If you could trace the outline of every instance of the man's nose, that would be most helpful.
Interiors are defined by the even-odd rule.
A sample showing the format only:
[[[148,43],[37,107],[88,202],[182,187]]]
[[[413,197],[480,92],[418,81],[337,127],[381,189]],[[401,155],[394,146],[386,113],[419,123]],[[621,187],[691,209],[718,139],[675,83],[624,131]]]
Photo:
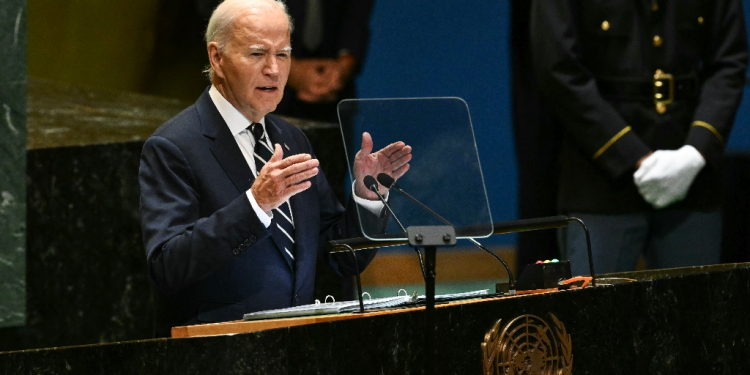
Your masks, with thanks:
[[[264,69],[264,74],[272,76],[275,76],[279,74],[279,67],[277,59],[277,57],[271,54],[270,53],[267,59],[266,58],[266,63]]]

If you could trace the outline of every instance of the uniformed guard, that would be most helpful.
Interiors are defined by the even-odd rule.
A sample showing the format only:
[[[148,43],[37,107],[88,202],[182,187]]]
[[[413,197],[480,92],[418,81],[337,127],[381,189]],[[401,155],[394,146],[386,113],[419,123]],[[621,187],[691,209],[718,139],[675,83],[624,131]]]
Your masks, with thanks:
[[[740,0],[535,0],[532,11],[531,35],[534,64],[541,90],[564,127],[565,137],[562,153],[558,208],[563,213],[581,218],[590,227],[596,272],[634,270],[639,255],[644,252],[648,267],[673,267],[715,263],[719,262],[721,231],[721,191],[720,166],[725,146],[744,87],[748,56],[744,19]],[[583,233],[571,228],[565,233],[563,246],[576,274],[588,273]]]

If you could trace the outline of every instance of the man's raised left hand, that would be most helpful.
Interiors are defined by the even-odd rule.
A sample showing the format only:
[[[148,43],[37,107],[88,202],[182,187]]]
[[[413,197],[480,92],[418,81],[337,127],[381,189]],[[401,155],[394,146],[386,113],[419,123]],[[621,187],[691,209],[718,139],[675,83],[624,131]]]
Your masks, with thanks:
[[[386,173],[396,180],[405,174],[410,167],[409,162],[412,158],[412,147],[401,141],[395,142],[388,145],[379,151],[372,153],[373,145],[373,140],[369,133],[364,132],[362,136],[362,145],[355,157],[353,168],[355,183],[355,194],[359,197],[371,200],[378,200],[377,195],[366,187],[362,181],[365,176],[369,175],[375,177],[381,173]],[[379,185],[379,192],[384,195],[388,190],[384,187]]]

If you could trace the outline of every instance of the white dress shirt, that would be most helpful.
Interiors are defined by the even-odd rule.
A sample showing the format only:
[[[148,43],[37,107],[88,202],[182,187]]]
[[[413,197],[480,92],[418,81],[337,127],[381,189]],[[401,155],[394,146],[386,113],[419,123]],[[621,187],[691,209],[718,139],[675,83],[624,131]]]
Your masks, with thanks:
[[[239,112],[232,104],[228,102],[218,90],[212,85],[209,91],[209,95],[220,114],[228,126],[244,157],[253,174],[257,179],[257,172],[254,158],[255,138],[247,128],[252,122]],[[246,195],[257,216],[266,228],[270,226],[273,215],[272,212],[265,212],[259,206],[252,193],[251,189],[247,189]],[[354,186],[352,183],[352,196],[357,204],[362,206],[377,215],[383,210],[383,203],[379,201],[373,201],[361,198],[354,194]],[[259,122],[266,131],[265,116]],[[268,144],[269,148],[273,150],[273,144]],[[270,137],[267,136],[265,140],[270,141]]]

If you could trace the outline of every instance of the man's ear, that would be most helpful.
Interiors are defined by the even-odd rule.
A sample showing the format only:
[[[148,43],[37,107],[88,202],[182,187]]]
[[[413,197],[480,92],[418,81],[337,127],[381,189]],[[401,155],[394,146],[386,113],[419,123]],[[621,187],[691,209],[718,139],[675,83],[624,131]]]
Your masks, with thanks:
[[[217,77],[224,78],[223,72],[221,68],[221,64],[222,54],[217,43],[215,42],[210,42],[207,46],[209,61],[214,73]]]

